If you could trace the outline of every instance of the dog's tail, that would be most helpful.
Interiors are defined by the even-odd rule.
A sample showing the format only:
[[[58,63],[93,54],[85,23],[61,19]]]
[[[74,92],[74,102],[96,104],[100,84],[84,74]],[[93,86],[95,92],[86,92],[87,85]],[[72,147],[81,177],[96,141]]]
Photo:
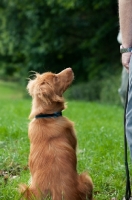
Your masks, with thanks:
[[[86,199],[93,200],[93,185],[91,177],[88,175],[89,174],[85,172],[81,174],[78,176],[78,189],[80,192],[81,197],[82,195],[82,199]]]
[[[20,184],[19,187],[19,192],[21,195],[21,200],[35,200],[36,199],[35,196],[39,194],[36,194],[36,191],[25,184]]]

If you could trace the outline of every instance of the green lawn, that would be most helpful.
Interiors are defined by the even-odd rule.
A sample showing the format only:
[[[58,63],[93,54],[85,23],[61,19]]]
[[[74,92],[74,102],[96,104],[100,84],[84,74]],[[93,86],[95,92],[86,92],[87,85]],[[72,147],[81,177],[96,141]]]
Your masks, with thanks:
[[[78,149],[77,153],[78,157],[78,172],[89,171],[94,183],[94,196],[96,200],[109,200],[113,197],[117,197],[118,200],[122,199],[125,192],[125,183],[124,152],[123,129],[123,108],[112,105],[102,105],[98,103],[80,102],[69,101],[68,104],[68,108],[62,113],[70,119],[75,122],[78,141]],[[17,191],[18,184],[22,182],[27,183],[30,176],[29,171],[27,166],[29,150],[29,142],[27,134],[28,120],[31,104],[31,99],[22,99],[22,95],[18,84],[18,86],[6,83],[0,82],[0,132],[0,200],[19,200],[19,195]]]

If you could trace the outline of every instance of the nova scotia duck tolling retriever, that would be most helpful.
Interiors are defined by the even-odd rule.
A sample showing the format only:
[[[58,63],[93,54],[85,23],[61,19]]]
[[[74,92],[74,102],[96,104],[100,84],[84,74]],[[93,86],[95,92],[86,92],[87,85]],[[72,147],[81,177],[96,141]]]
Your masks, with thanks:
[[[86,172],[79,175],[77,172],[77,162],[76,151],[77,141],[74,128],[74,124],[70,120],[63,116],[61,111],[65,109],[65,103],[64,99],[62,95],[70,85],[74,78],[74,74],[71,68],[66,68],[66,69],[57,74],[52,73],[48,72],[41,74],[36,73],[34,79],[30,79],[28,83],[27,88],[29,93],[32,97],[32,107],[31,112],[29,117],[31,120],[29,127],[28,133],[30,141],[29,167],[31,175],[31,182],[29,186],[22,184],[18,187],[21,194],[21,199],[32,200],[45,200],[49,199],[54,200],[93,200],[93,185],[92,181],[90,177]]]

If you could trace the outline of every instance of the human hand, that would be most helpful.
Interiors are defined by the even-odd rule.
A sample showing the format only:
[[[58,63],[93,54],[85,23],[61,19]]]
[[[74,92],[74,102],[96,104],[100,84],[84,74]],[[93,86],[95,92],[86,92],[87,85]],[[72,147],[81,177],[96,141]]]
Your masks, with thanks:
[[[128,53],[123,53],[122,56],[122,62],[123,66],[127,69],[128,72],[129,70],[129,66],[130,58],[132,54],[131,52],[126,52]]]

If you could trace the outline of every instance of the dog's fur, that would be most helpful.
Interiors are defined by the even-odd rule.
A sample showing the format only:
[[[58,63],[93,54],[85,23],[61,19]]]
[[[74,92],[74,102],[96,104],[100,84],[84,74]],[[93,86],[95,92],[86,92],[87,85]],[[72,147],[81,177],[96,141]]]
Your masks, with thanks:
[[[30,80],[27,87],[28,90],[33,99],[31,113],[29,117],[32,120],[29,125],[29,135],[31,146],[30,145],[29,166],[30,170],[32,179],[29,187],[23,184],[20,185],[20,191],[22,194],[22,199],[26,199],[30,200],[35,199],[40,200],[45,199],[48,195],[54,200],[91,200],[94,198],[92,196],[93,186],[91,178],[85,172],[78,176],[76,167],[77,163],[76,154],[76,148],[77,142],[73,125],[73,123],[66,118],[61,116],[56,118],[45,118],[33,119],[36,115],[44,113],[45,114],[49,114],[60,111],[64,110],[65,106],[64,102],[64,98],[61,96],[64,92],[72,82],[74,78],[73,72],[71,68],[68,68],[57,74],[54,74],[50,72],[45,73],[41,75],[37,73],[34,80]]]

